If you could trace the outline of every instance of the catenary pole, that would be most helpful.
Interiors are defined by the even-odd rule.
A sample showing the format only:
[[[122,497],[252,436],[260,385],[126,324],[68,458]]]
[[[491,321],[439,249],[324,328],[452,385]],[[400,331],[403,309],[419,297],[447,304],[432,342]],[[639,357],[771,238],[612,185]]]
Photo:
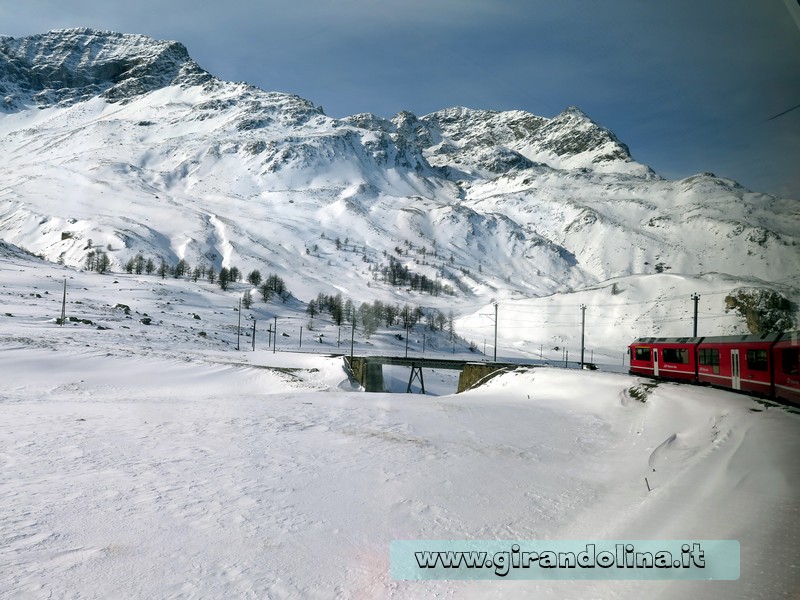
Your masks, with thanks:
[[[239,301],[238,314],[237,338],[237,351],[240,350],[240,344],[241,322],[241,311],[242,301],[240,297]]]
[[[494,344],[494,362],[497,362],[497,343],[498,321],[498,304],[496,301],[494,304],[495,311]]]
[[[64,282],[62,301],[62,307],[61,312],[60,325],[63,326],[66,318],[65,312],[66,296],[66,289],[67,281],[65,277]]]
[[[354,337],[356,321],[355,320],[355,307],[353,307],[352,314],[352,320],[351,343],[351,348],[350,361],[351,367],[353,363],[354,351]]]
[[[586,306],[581,303],[580,308],[582,313],[581,334],[581,349],[580,368],[583,369],[584,367],[585,340],[585,316]]]

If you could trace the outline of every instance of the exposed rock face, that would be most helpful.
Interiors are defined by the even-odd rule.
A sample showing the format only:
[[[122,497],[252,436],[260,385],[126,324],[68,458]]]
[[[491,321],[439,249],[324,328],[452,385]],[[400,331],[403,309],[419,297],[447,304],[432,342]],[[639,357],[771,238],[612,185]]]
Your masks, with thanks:
[[[196,85],[212,81],[213,77],[201,69],[190,57],[184,45],[173,41],[157,41],[145,36],[81,29],[53,30],[44,34],[17,39],[6,37],[0,39],[0,93],[4,98],[5,108],[13,108],[30,96],[40,107],[77,102],[99,95],[111,101],[120,101],[170,85]]]
[[[757,289],[739,289],[725,298],[726,310],[734,310],[745,319],[749,331],[753,334],[761,334],[793,330],[797,326],[792,313],[791,302],[781,294],[772,290],[755,288]]]
[[[552,119],[543,118],[524,111],[489,111],[456,107],[435,112],[419,118],[409,111],[401,112],[390,121],[373,115],[361,114],[343,120],[353,126],[393,133],[396,137],[421,148],[432,165],[455,168],[461,175],[472,174],[482,177],[528,168],[540,164],[558,168],[585,168],[650,177],[656,176],[649,168],[634,161],[626,145],[619,141],[611,131],[598,125],[576,107],[570,107]]]

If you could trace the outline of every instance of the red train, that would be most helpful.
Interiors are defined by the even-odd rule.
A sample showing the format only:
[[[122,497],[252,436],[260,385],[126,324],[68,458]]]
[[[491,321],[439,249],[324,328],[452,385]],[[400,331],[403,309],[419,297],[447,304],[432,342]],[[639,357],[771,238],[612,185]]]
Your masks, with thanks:
[[[630,373],[634,374],[703,384],[743,391],[800,405],[800,331],[775,334],[709,337],[663,338],[641,338],[629,345]]]

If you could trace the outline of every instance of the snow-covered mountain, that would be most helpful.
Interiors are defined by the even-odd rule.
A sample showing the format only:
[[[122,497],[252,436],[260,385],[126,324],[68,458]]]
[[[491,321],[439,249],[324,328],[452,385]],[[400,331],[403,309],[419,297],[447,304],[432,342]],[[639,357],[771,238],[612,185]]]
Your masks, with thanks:
[[[708,294],[706,332],[740,331],[744,322],[724,312],[724,292],[743,286],[774,288],[797,302],[800,267],[800,207],[797,202],[746,190],[734,182],[706,174],[669,182],[633,159],[628,147],[574,106],[549,119],[518,110],[505,112],[451,108],[420,117],[405,111],[389,120],[369,113],[334,120],[311,102],[295,96],[219,80],[196,65],[182,44],[139,36],[74,28],[19,39],[0,37],[0,238],[53,261],[81,267],[89,253],[102,249],[117,272],[135,255],[220,267],[277,272],[300,301],[338,292],[360,301],[377,299],[451,308],[463,315],[483,312],[490,301],[502,301],[507,312],[523,314],[542,297],[576,307],[574,293],[613,288],[614,305],[589,293],[590,312],[616,318],[620,340],[634,333],[683,332],[688,326],[669,319],[676,311],[652,309],[701,288]],[[394,263],[451,289],[453,295],[432,296],[391,284],[384,275]],[[538,320],[527,327],[506,326],[507,343],[520,346],[559,339],[559,333],[537,340]],[[462,320],[463,328],[486,326],[475,316]],[[650,322],[640,316],[658,313]]]

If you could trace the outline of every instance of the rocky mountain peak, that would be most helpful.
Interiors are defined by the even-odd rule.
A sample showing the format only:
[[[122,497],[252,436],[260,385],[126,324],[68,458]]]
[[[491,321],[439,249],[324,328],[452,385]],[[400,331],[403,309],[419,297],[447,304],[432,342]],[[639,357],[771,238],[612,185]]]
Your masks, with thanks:
[[[591,120],[578,106],[571,105],[562,111],[556,118],[562,117],[567,118],[569,117],[591,121]]]
[[[539,163],[558,169],[588,169],[650,177],[654,175],[648,167],[635,162],[626,146],[609,130],[597,124],[577,107],[571,106],[550,119],[519,110],[504,111],[476,110],[460,107],[450,108],[432,113],[419,119],[429,130],[429,136],[417,135],[417,139],[428,142],[431,164],[456,168],[462,177],[465,173],[500,174],[509,170],[529,168]]]
[[[196,85],[214,79],[191,59],[185,46],[176,41],[158,41],[146,36],[80,28],[52,31],[19,39],[8,37],[0,38],[0,92],[4,109],[13,110],[31,101],[41,107],[59,104],[69,104],[99,95],[110,101],[121,101],[171,84]]]
[[[576,106],[570,106],[550,120],[540,131],[540,141],[543,148],[558,156],[575,155],[586,153],[593,154],[591,161],[595,164],[612,161],[618,161],[629,162],[633,160],[628,147],[617,138],[613,132],[595,122]]]

